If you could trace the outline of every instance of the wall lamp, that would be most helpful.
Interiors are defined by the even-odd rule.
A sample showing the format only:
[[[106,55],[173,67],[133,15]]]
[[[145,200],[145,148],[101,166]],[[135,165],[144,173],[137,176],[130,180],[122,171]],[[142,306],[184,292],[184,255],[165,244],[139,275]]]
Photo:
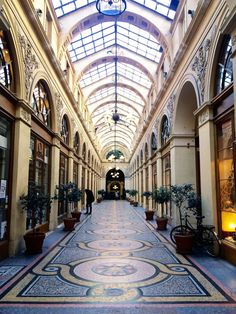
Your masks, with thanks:
[[[195,11],[193,10],[188,10],[188,13],[191,17],[192,19],[195,14]]]
[[[40,17],[41,17],[43,12],[40,8],[36,9],[35,11],[39,18]]]

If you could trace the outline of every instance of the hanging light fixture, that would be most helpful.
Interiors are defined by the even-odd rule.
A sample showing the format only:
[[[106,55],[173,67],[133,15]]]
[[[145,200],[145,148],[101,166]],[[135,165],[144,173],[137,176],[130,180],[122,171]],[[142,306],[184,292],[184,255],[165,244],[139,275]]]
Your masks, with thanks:
[[[97,0],[96,5],[97,10],[101,13],[108,16],[117,16],[122,14],[126,9],[126,1],[124,0]]]

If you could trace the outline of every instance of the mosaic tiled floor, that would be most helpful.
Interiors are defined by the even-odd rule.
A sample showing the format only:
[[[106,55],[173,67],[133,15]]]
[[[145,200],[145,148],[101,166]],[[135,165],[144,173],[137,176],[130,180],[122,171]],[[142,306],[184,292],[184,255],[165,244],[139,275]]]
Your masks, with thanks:
[[[216,284],[186,258],[176,253],[172,245],[152,228],[127,202],[117,201],[104,202],[93,211],[93,215],[88,217],[76,227],[75,231],[69,234],[45,256],[41,258],[30,267],[22,270],[17,268],[0,268],[0,284],[4,285],[2,273],[7,279],[7,271],[19,273],[2,291],[0,298],[0,313],[4,313],[1,308],[16,304],[24,304],[39,306],[43,304],[54,305],[63,304],[63,306],[80,305],[91,306],[95,305],[104,306],[114,305],[127,306],[151,306],[160,305],[167,308],[172,305],[181,304],[196,306],[215,305],[230,307],[235,305],[234,297],[229,295],[224,289]]]

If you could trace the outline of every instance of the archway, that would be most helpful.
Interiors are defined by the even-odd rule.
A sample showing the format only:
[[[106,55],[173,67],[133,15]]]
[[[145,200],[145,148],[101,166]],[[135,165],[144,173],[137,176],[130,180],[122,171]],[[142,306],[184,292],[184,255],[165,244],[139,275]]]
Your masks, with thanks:
[[[176,137],[175,140],[176,144],[176,148],[173,153],[172,160],[175,162],[176,173],[172,175],[176,182],[172,182],[172,184],[181,184],[187,182],[193,184],[199,194],[200,194],[200,172],[199,143],[198,130],[197,125],[197,121],[194,115],[194,111],[196,111],[198,107],[198,102],[197,91],[192,82],[188,80],[182,87],[177,100],[174,124],[173,125],[173,133]]]
[[[107,172],[106,179],[106,198],[109,199],[124,199],[125,197],[125,185],[124,174],[122,170],[117,170],[115,167]]]

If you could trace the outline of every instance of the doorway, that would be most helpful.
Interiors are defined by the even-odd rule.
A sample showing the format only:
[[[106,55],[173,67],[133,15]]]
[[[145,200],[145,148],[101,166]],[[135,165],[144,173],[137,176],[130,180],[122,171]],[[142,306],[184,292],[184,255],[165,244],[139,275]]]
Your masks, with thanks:
[[[125,199],[125,191],[124,172],[119,169],[114,168],[110,170],[109,170],[106,176],[106,199],[112,199],[110,200],[119,199]]]

